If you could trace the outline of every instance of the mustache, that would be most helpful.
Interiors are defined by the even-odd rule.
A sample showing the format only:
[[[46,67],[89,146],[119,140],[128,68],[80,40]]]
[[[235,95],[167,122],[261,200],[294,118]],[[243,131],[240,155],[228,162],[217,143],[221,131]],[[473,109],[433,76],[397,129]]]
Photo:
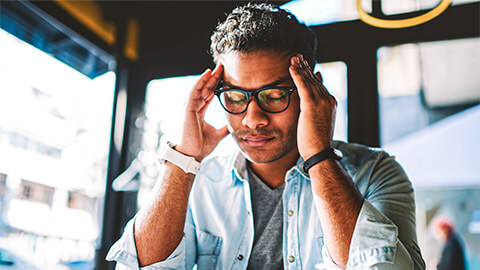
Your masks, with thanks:
[[[235,131],[234,135],[237,137],[254,136],[270,136],[274,137],[276,135],[281,133],[281,131],[277,129],[273,129],[257,128],[259,129],[251,130],[239,130]]]

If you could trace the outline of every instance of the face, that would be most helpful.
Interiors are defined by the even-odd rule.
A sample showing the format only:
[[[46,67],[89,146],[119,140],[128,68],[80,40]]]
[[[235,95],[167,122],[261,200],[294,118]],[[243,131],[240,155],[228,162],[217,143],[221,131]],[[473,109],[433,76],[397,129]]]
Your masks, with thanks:
[[[438,226],[437,226],[433,228],[433,234],[436,240],[440,241],[441,242],[446,242],[448,239],[448,233],[444,230],[442,229]]]
[[[252,163],[268,163],[276,161],[287,155],[297,155],[297,130],[298,118],[300,110],[298,93],[294,92],[291,96],[289,107],[284,111],[279,113],[269,113],[262,110],[255,100],[250,101],[248,108],[243,114],[227,114],[229,125],[229,130],[233,135],[243,154]],[[220,60],[224,67],[223,86],[227,88],[239,88],[248,91],[253,91],[268,86],[295,86],[288,71],[290,64],[290,54],[265,51],[257,51],[246,53],[232,52],[222,56]]]

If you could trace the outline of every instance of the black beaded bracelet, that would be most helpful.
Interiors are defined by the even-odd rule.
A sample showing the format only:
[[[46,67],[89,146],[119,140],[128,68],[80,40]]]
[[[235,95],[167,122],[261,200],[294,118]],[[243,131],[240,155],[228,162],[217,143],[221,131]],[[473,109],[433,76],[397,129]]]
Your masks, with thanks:
[[[314,155],[304,162],[303,168],[306,173],[308,173],[308,170],[314,165],[324,160],[329,159],[341,160],[343,157],[343,153],[339,150],[330,147]]]

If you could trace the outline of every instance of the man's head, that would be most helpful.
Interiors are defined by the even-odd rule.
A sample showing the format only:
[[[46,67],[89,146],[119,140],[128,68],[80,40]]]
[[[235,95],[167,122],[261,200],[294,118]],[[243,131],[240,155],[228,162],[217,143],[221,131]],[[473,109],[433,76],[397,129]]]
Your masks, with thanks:
[[[443,242],[447,240],[454,232],[454,224],[451,219],[448,218],[444,216],[437,216],[432,222],[432,227],[434,235],[435,238]]]
[[[225,21],[219,24],[211,37],[211,52],[216,64],[223,55],[233,51],[243,53],[262,50],[267,51],[286,52],[294,54],[301,53],[313,68],[315,63],[316,47],[316,39],[314,34],[306,25],[299,23],[294,15],[282,9],[275,5],[263,3],[259,4],[248,3],[247,5],[235,8],[227,17]]]
[[[305,25],[299,23],[293,15],[275,6],[267,4],[249,4],[233,10],[224,22],[220,23],[211,38],[212,42],[211,49],[215,62],[221,62],[224,67],[222,86],[227,90],[239,89],[245,92],[253,91],[266,87],[291,88],[295,86],[289,72],[290,60],[293,55],[300,53],[314,66],[315,60],[315,36]],[[246,110],[237,114],[227,113],[229,128],[245,157],[253,163],[270,163],[281,159],[290,161],[298,159],[297,138],[297,129],[300,106],[298,92],[290,92],[288,106],[285,110],[273,113],[265,110],[266,106],[259,105],[256,100],[251,100]],[[238,102],[233,99],[229,102]]]

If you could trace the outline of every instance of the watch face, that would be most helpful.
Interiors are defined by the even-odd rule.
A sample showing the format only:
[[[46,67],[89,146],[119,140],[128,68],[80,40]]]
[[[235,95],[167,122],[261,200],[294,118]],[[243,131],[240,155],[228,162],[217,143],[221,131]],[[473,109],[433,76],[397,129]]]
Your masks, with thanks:
[[[343,158],[343,154],[339,149],[335,149],[334,147],[333,151],[336,156],[340,159]]]

